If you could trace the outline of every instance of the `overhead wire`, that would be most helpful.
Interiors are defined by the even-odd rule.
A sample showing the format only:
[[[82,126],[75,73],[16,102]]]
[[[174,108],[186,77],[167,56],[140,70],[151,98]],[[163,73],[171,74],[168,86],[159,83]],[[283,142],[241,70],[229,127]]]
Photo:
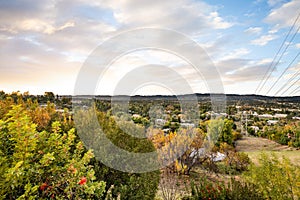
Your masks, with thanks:
[[[290,77],[288,81],[278,90],[277,91],[274,95],[275,97],[279,92],[283,91],[283,89],[293,81],[296,77],[300,75],[300,67],[294,74],[294,75]]]
[[[293,95],[299,92],[300,90],[299,91],[300,87],[300,84],[298,87],[293,90],[293,91],[289,93],[289,95]]]
[[[300,79],[300,77],[292,84],[283,92],[282,93],[281,95],[284,95],[293,85],[294,87],[294,84],[298,82]]]
[[[300,51],[289,64],[277,79],[270,88],[267,92],[266,94],[267,96],[270,92],[279,81],[288,70],[299,56],[300,55]]]
[[[291,44],[298,32],[299,32],[300,26],[299,26],[297,30],[294,34],[291,39],[286,46],[284,50],[281,54],[277,62],[273,67],[270,73],[269,73],[267,78],[262,86],[261,90],[263,87],[264,87],[267,81],[270,77],[271,75],[274,71],[276,67],[280,62],[281,60],[288,48]]]
[[[275,55],[271,63],[268,68],[268,69],[264,75],[263,79],[260,82],[258,86],[255,91],[256,94],[260,92],[266,83],[270,76],[274,70],[277,64],[280,62],[281,58],[285,52],[287,48],[283,52],[281,55],[279,60],[278,60],[276,65],[274,67],[273,65],[277,57],[281,51],[283,47],[286,43],[287,40],[295,26],[300,16],[300,13],[299,13],[292,26],[289,30],[288,33],[282,43],[279,49]],[[297,32],[298,32],[300,27],[299,27]],[[295,37],[295,33],[294,35],[293,39]],[[290,44],[289,42],[288,47]],[[271,69],[271,73],[270,71]]]

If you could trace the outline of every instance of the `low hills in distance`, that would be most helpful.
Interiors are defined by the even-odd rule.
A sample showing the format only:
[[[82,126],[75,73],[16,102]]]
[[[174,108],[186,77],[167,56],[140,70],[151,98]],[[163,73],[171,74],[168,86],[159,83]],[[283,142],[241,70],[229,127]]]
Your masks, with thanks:
[[[173,101],[178,99],[179,98],[183,98],[187,100],[190,98],[197,96],[198,101],[207,101],[211,99],[211,97],[218,96],[224,96],[221,94],[212,94],[204,93],[206,94],[199,93],[195,93],[197,94],[193,94],[179,95],[178,96],[172,95],[148,95],[150,96],[144,95],[134,95],[136,96],[120,95],[113,96],[105,95],[83,95],[73,96],[76,98],[95,98],[99,100],[104,100],[109,101],[113,98],[117,100],[119,100],[131,98],[129,99],[135,101],[148,100],[162,100]],[[226,100],[227,101],[232,101],[253,102],[258,102],[256,101],[263,102],[293,102],[295,103],[300,102],[300,96],[282,96],[284,97],[276,96],[267,96],[251,94],[244,95],[234,94],[225,94]],[[58,97],[73,97],[70,95],[62,95]]]

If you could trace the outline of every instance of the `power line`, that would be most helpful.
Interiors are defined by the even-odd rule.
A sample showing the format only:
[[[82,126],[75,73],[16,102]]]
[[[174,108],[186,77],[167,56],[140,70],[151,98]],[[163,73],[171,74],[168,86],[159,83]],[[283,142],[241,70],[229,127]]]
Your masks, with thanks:
[[[275,60],[279,54],[281,50],[289,36],[291,32],[295,26],[296,23],[300,15],[300,13],[299,13],[296,19],[293,24],[293,25],[290,29],[288,33],[285,38],[276,54],[271,63],[268,69],[264,75],[263,79],[260,82],[258,86],[255,91],[256,94],[257,92],[258,88],[259,89],[259,93],[260,92],[262,88],[261,85],[265,79],[271,68]]]
[[[277,79],[273,84],[269,90],[268,90],[266,94],[268,94],[274,87],[282,77],[292,65],[299,56],[300,55],[300,51],[289,64]]]
[[[295,72],[293,76],[291,76],[287,82],[275,93],[275,96],[280,92],[288,85],[292,82],[290,81],[294,81],[292,80],[295,79],[299,74],[300,76],[300,68],[296,71],[298,72]]]
[[[300,80],[300,76],[296,81],[287,88],[281,95],[284,95],[293,85],[294,87],[295,82],[296,83]]]
[[[300,86],[299,86],[293,90],[289,95],[291,95],[295,93],[299,92]]]
[[[285,38],[276,54],[266,72],[264,75],[263,79],[260,82],[258,86],[255,91],[255,93],[259,93],[264,86],[267,80],[268,79],[274,70],[274,69],[276,65],[274,67],[273,65],[274,63],[274,62],[279,54],[281,50],[286,42],[286,41],[294,28],[300,16],[300,13],[299,13],[292,26],[288,32],[288,33]],[[285,51],[280,55],[282,56],[280,57],[282,57],[285,52]],[[278,64],[280,60],[282,58],[280,58],[278,62],[276,63]],[[271,69],[272,69],[272,72],[270,73],[269,73]],[[268,77],[266,80],[267,75]],[[286,50],[288,48],[284,49]],[[272,67],[272,65],[273,66],[273,70]],[[290,44],[289,42],[289,44],[288,47]]]
[[[262,86],[261,90],[263,88],[267,81],[270,77],[271,75],[274,71],[277,65],[278,65],[286,51],[287,51],[288,48],[291,44],[298,32],[299,32],[300,26],[299,26],[297,30],[292,37],[288,44],[285,48],[283,52],[281,54],[277,62],[273,67],[270,73],[269,73],[267,78]]]

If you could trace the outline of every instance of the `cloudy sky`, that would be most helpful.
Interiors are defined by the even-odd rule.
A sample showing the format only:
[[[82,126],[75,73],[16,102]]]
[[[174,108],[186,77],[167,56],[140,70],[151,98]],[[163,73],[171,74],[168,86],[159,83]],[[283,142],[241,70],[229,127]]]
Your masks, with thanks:
[[[0,0],[0,89],[9,92],[18,90],[22,92],[28,91],[33,94],[42,94],[46,91],[52,91],[57,94],[74,94],[77,79],[84,63],[91,53],[100,45],[111,38],[122,33],[139,28],[149,28],[173,30],[184,35],[199,44],[205,51],[218,72],[224,88],[224,92],[228,94],[251,94],[256,93],[266,95],[299,95],[300,59],[300,33],[297,32],[300,25],[300,0],[294,0],[180,0],[99,0],[95,1],[79,0]],[[157,83],[141,85],[137,85],[130,94],[168,94],[173,92],[163,82],[157,81],[167,79],[176,85],[182,77],[190,86],[193,92],[213,92],[205,82],[211,77],[201,76],[195,72],[193,66],[178,55],[155,49],[141,49],[120,56],[112,62],[101,76],[95,86],[95,94],[114,94],[120,81],[126,85],[126,78],[154,76]],[[170,38],[168,43],[172,43],[180,48],[180,44]],[[146,65],[143,76],[139,73],[144,70],[133,70]],[[131,43],[129,39],[120,43]],[[100,60],[106,55],[98,55]],[[119,48],[113,45],[112,49]]]

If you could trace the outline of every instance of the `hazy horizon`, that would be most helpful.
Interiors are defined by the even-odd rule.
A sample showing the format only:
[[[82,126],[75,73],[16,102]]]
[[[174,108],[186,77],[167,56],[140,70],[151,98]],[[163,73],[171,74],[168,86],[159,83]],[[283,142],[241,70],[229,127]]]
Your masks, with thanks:
[[[184,35],[197,43],[206,53],[218,72],[225,94],[258,94],[268,96],[295,96],[300,95],[300,64],[299,60],[300,48],[299,28],[300,24],[299,12],[300,8],[300,0],[264,0],[224,1],[210,0],[150,1],[140,0],[136,2],[127,0],[121,1],[110,0],[92,1],[31,1],[0,1],[0,86],[0,90],[10,93],[14,91],[29,92],[33,94],[42,94],[46,91],[51,91],[57,94],[74,94],[76,81],[85,61],[98,46],[108,40],[125,32],[146,27],[161,29],[172,30]],[[154,69],[151,73],[145,71],[145,77],[153,76],[159,79],[177,83],[179,77],[163,72],[161,68],[168,68],[176,73],[187,82],[192,92],[197,93],[209,93],[210,89],[205,80],[212,80],[206,75],[202,77],[194,71],[193,66],[177,54],[159,49],[142,49],[132,51],[118,57],[111,62],[109,66],[98,66],[108,68],[98,81],[94,93],[98,95],[113,95],[118,84],[123,78],[141,66],[163,66]],[[149,85],[138,85],[128,95],[164,95],[176,94],[171,88],[149,83]],[[161,40],[161,44],[173,43],[179,47],[185,44],[175,41]],[[119,47],[113,46],[101,55],[104,57]],[[120,41],[120,46],[132,40]]]

